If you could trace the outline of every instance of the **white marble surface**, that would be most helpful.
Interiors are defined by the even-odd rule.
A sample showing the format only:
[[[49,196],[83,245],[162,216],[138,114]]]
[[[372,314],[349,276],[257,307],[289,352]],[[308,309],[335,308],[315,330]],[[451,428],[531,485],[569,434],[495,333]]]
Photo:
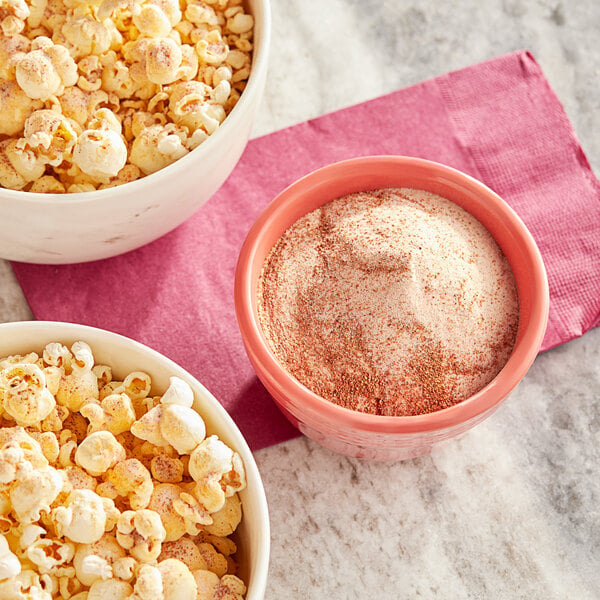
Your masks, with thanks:
[[[495,415],[460,439],[435,450],[431,456],[397,464],[361,462],[332,454],[306,439],[297,439],[256,453],[268,495],[272,524],[272,558],[266,600],[307,599],[499,598],[600,599],[600,329],[539,357],[519,388]],[[272,56],[265,100],[253,134],[259,135],[521,47],[531,49],[561,99],[596,173],[600,173],[600,72],[600,4],[595,0],[456,0],[452,1],[370,0],[273,0]],[[32,318],[8,265],[0,262],[0,321]]]

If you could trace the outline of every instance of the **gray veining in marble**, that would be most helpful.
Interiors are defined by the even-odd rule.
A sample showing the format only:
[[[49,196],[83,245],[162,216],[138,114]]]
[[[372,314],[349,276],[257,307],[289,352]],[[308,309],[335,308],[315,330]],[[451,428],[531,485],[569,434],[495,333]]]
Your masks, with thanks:
[[[272,523],[272,557],[266,600],[308,599],[314,600],[434,598],[445,599],[600,599],[600,329],[540,356],[516,392],[489,420],[429,456],[397,464],[363,462],[335,455],[303,437],[256,453],[268,496]],[[600,43],[600,3],[595,0],[452,0],[442,1],[389,0],[272,0],[274,32],[266,94],[253,133],[257,136],[516,49],[530,48],[563,104],[595,172],[600,174]],[[8,265],[0,262],[0,321],[27,319],[32,317]]]

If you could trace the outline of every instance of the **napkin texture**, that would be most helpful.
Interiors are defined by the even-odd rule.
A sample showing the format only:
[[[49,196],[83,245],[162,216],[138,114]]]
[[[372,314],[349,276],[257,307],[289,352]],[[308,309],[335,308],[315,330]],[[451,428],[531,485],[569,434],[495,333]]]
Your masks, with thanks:
[[[180,364],[197,378],[223,403],[254,450],[291,438],[299,433],[286,421],[256,377],[245,354],[234,314],[233,279],[238,252],[251,224],[273,197],[296,179],[325,164],[359,155],[402,154],[426,158],[450,165],[481,180],[511,204],[530,229],[541,250],[548,272],[551,299],[549,324],[542,350],[575,338],[600,323],[600,184],[593,174],[562,107],[530,52],[519,51],[420,83],[385,96],[326,115],[251,141],[234,171],[224,185],[191,219],[168,235],[140,249],[112,259],[90,263],[61,266],[12,264],[36,319],[75,322],[112,330],[147,344]]]

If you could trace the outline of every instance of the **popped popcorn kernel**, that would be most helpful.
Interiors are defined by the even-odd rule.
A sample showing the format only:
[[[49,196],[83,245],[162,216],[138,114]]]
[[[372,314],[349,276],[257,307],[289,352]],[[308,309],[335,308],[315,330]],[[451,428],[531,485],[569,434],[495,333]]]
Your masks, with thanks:
[[[87,600],[105,600],[108,598],[116,600],[124,600],[130,597],[133,591],[132,587],[129,583],[116,579],[110,579],[105,581],[101,580],[95,581],[91,586],[88,592]]]
[[[157,559],[161,552],[162,543],[167,535],[160,517],[156,512],[146,509],[135,510],[126,511],[121,514],[117,523],[117,531],[116,538],[119,544],[128,551],[137,560],[144,563],[152,563]]]
[[[77,370],[73,369],[72,374],[64,376],[61,380],[56,396],[57,403],[67,408],[71,411],[79,411],[83,405],[89,402],[97,402],[99,397],[98,382],[95,376],[91,370]]]
[[[113,484],[119,495],[126,496],[132,508],[136,510],[147,507],[154,489],[154,487],[151,476],[148,470],[139,460],[132,458],[118,462],[115,466],[108,474],[108,481]]]
[[[6,579],[18,575],[21,571],[21,564],[16,555],[12,552],[4,535],[0,534],[0,579]]]
[[[184,536],[177,540],[164,543],[159,558],[159,562],[169,558],[174,558],[179,560],[185,564],[190,571],[207,568],[207,564],[197,544],[190,537]]]
[[[173,126],[153,125],[142,130],[139,136],[135,138],[131,147],[130,158],[131,163],[137,166],[144,174],[148,175],[165,167],[188,153],[184,143],[186,137],[184,133]]]
[[[153,478],[162,483],[176,483],[181,482],[183,478],[184,468],[183,463],[179,459],[170,457],[163,454],[159,454],[151,459],[151,471]]]
[[[125,450],[116,439],[113,434],[107,431],[98,431],[91,434],[83,440],[77,449],[75,455],[75,462],[92,476],[96,476],[100,475],[121,461],[125,460]]]
[[[124,167],[127,159],[127,148],[121,135],[116,131],[109,129],[90,129],[83,132],[79,137],[73,150],[73,161],[80,169],[94,180],[102,183],[117,175],[120,170]]]
[[[59,471],[50,466],[43,469],[29,470],[21,475],[13,484],[10,490],[9,495],[15,515],[20,522],[26,524],[39,521],[41,511],[50,512],[50,506],[54,501],[64,485],[64,480]]]
[[[53,509],[51,517],[56,529],[60,536],[64,536],[77,543],[90,544],[100,539],[104,533],[106,521],[103,499],[90,489],[74,489],[69,495],[64,505]]]
[[[183,536],[186,532],[186,524],[184,518],[178,513],[174,507],[174,502],[179,500],[182,491],[180,487],[174,484],[160,483],[155,486],[148,506],[149,509],[158,513],[160,517],[166,532],[165,542],[174,541]]]
[[[163,596],[164,600],[195,600],[197,589],[196,583],[194,577],[184,563],[174,558],[169,558],[159,563],[156,567],[161,574],[163,587]]]
[[[106,430],[116,436],[126,431],[128,431],[135,420],[135,414],[131,400],[126,394],[111,394],[103,399],[100,404],[90,403],[83,406],[80,410],[80,414],[89,420],[89,427],[88,431],[91,433],[102,430]]]
[[[18,425],[29,426],[38,424],[50,414],[56,403],[54,398],[46,387],[45,374],[36,364],[18,364],[0,371],[0,397],[4,411],[12,417]]]
[[[220,510],[211,514],[212,519],[212,523],[205,525],[203,529],[210,534],[222,537],[230,535],[236,530],[242,518],[242,511],[241,502],[238,495],[235,494],[226,498],[224,505]]]
[[[160,430],[163,438],[181,454],[191,454],[204,438],[206,433],[206,428],[204,422],[198,413],[190,408],[175,404],[166,404],[163,408],[160,424]]]
[[[15,74],[17,83],[30,99],[46,100],[53,96],[61,94],[67,86],[74,86],[77,80],[77,66],[66,48],[58,44],[54,44],[52,40],[46,37],[40,36],[32,42],[30,51],[19,57],[15,62]]]
[[[189,465],[190,474],[197,484],[194,490],[194,495],[210,513],[216,512],[224,506],[226,498],[245,488],[245,472],[240,457],[232,450],[215,436],[209,436],[191,454]]]
[[[102,573],[107,572],[106,564],[110,567],[112,572],[115,563],[126,556],[126,552],[118,543],[115,537],[111,534],[105,533],[100,539],[91,544],[79,545],[76,550],[73,561],[73,565],[75,569],[77,578],[83,585],[88,586],[92,585],[97,579],[102,579]]]
[[[67,118],[53,110],[42,109],[33,112],[27,119],[24,126],[24,137],[19,140],[19,148],[29,148],[48,165],[58,166],[70,155],[76,140],[77,135],[73,126]]]

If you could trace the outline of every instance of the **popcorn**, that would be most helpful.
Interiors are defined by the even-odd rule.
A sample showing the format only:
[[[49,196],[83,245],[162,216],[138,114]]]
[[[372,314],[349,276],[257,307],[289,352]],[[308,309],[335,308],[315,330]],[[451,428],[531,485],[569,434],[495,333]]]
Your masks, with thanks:
[[[124,581],[131,581],[138,570],[138,562],[132,556],[126,556],[115,561],[113,565],[113,572],[115,577]]]
[[[133,434],[158,446],[172,445],[180,454],[190,454],[204,438],[206,431],[205,424],[197,412],[189,408],[193,402],[193,392],[187,383],[177,377],[171,377],[170,384],[161,401],[161,405],[153,408],[132,425],[131,430]]]
[[[143,173],[147,175],[161,169],[189,153],[184,144],[185,136],[173,126],[152,125],[142,131],[132,144],[130,156],[130,162],[138,167]]]
[[[132,403],[130,399],[127,395],[123,394],[112,394],[104,398],[100,404],[89,403],[83,406],[80,410],[81,415],[89,420],[89,433],[102,430],[107,430],[115,436],[130,429],[136,418]]]
[[[184,563],[176,559],[170,558],[159,563],[156,567],[161,574],[163,587],[163,596],[164,600],[196,600],[197,587],[194,577]]]
[[[15,554],[11,551],[4,535],[0,534],[0,580],[16,576],[21,572],[21,563]]]
[[[27,524],[40,520],[40,511],[50,512],[50,506],[63,488],[64,480],[58,470],[49,466],[43,469],[31,470],[22,474],[11,487],[9,495],[16,518],[22,523]]]
[[[235,560],[236,545],[229,537],[241,520],[241,505],[236,491],[245,484],[243,466],[237,454],[213,436],[205,440],[205,424],[193,409],[194,391],[183,379],[173,376],[163,396],[151,396],[151,377],[140,371],[131,372],[123,381],[113,380],[109,365],[96,365],[90,346],[78,341],[69,348],[61,344],[47,344],[40,357],[35,353],[0,358],[0,403],[4,411],[3,422],[17,421],[15,427],[0,427],[0,598],[47,600],[59,597],[72,600],[127,598],[131,600],[155,600],[211,598],[242,599],[246,586],[231,573],[238,572]],[[30,413],[34,397],[50,398],[54,404],[50,412],[26,431],[21,424]],[[118,117],[108,109],[100,109],[87,126],[111,131],[121,127]],[[18,396],[27,399],[20,404],[12,401]],[[221,510],[213,510],[224,495]],[[167,96],[158,96],[155,101],[160,104]]]
[[[156,446],[167,446],[168,442],[163,438],[160,428],[160,424],[163,413],[163,406],[161,405],[153,408],[132,424],[131,431],[134,436],[147,441]]]
[[[73,360],[71,366],[74,373],[82,375],[91,371],[94,364],[94,358],[91,349],[87,343],[81,341],[77,341],[72,345],[71,349],[73,356]]]
[[[73,86],[77,81],[77,66],[65,47],[55,44],[47,37],[39,36],[32,42],[30,51],[17,59],[15,69],[16,80],[21,89],[25,92],[28,98],[33,99],[47,100],[52,96],[61,95],[66,86]]]
[[[114,565],[120,560],[126,557],[126,552],[118,543],[115,536],[106,533],[97,541],[88,545],[79,545],[76,550],[73,561],[74,566],[77,578],[83,585],[88,586],[92,585],[96,580],[101,579],[108,570],[104,565],[108,565],[111,570],[111,574],[114,570]]]
[[[186,565],[190,571],[201,569],[206,569],[207,565],[198,546],[190,537],[184,536],[176,541],[168,542],[163,544],[159,559],[159,562],[170,558],[178,559]]]
[[[191,454],[189,465],[190,474],[197,484],[194,490],[194,495],[203,506],[211,513],[219,510],[224,506],[226,498],[245,488],[245,472],[240,457],[225,444],[213,435],[202,442]]]
[[[161,553],[161,546],[166,536],[166,532],[159,515],[154,511],[146,509],[135,510],[126,511],[121,514],[117,523],[117,532],[116,536],[118,543],[130,553],[137,560],[144,563],[153,563]]]
[[[151,378],[145,373],[137,371],[129,374],[123,381],[121,385],[116,388],[115,392],[127,394],[132,400],[139,400],[147,397],[150,392],[151,386]]]
[[[197,587],[197,596],[196,600],[212,600],[215,596],[215,592],[220,582],[219,576],[212,572],[204,569],[194,570],[193,573]]]
[[[55,463],[59,456],[59,442],[54,432],[39,432],[31,431],[30,434],[39,443],[42,453],[49,463]]]
[[[69,495],[64,506],[60,506],[52,510],[51,518],[58,534],[78,543],[89,544],[99,540],[104,533],[107,518],[105,513],[103,499],[94,492],[88,489],[75,489]]]
[[[102,580],[104,581],[113,578],[113,568],[106,559],[96,555],[92,554],[84,557],[81,561],[81,574],[85,580],[90,582],[89,585],[93,584],[95,581]]]
[[[48,462],[44,455],[38,442],[34,439],[21,427],[5,427],[0,429],[0,483],[7,483],[14,480],[15,470],[21,463],[26,462],[36,469],[43,469],[48,466]],[[6,479],[7,469],[9,464],[13,465],[11,470],[12,478]]]
[[[68,118],[74,121],[83,129],[90,118],[101,105],[107,103],[109,100],[108,90],[85,91],[77,87],[66,88],[64,93],[58,99],[59,105],[63,115]]]
[[[180,378],[175,376],[171,376],[169,382],[169,386],[161,398],[161,404],[166,405],[171,404],[175,404],[186,407],[191,408],[194,401],[194,394],[189,384]]]
[[[215,598],[220,598],[224,600],[242,600],[246,591],[246,587],[242,580],[231,574],[225,574],[220,578],[215,574],[210,571],[204,570],[198,570],[193,572],[194,577],[197,585],[197,600],[212,600]]]
[[[0,37],[0,80],[15,80],[15,71],[16,61],[30,50],[31,42],[27,37],[18,34],[8,35],[5,37]]]
[[[17,147],[23,149],[31,149],[37,157],[42,158],[44,163],[53,166],[58,166],[70,155],[76,140],[77,135],[72,125],[67,118],[53,110],[35,110],[27,119],[24,126],[24,137],[17,143]]]
[[[89,55],[100,55],[112,48],[113,46],[118,47],[122,42],[122,37],[112,21],[106,19],[101,22],[96,20],[91,16],[85,16],[78,18],[68,19],[63,25],[60,31],[60,35],[64,37],[65,43],[74,59]]]
[[[197,547],[203,561],[206,565],[205,569],[212,571],[220,577],[224,575],[227,571],[228,564],[226,558],[221,554],[209,543],[199,543]]]
[[[205,525],[203,529],[210,534],[223,537],[230,535],[237,529],[242,517],[242,513],[241,502],[238,495],[235,494],[226,498],[224,506],[218,511],[211,514],[212,519],[212,523]]]
[[[24,569],[17,575],[12,578],[4,580],[0,580],[0,598],[7,600],[52,600],[51,593],[45,589],[40,576],[34,571],[30,569]]]
[[[172,38],[157,38],[150,40],[146,46],[145,64],[147,80],[157,84],[167,84],[171,83],[177,79],[177,73],[181,65],[183,56],[181,47]]]
[[[177,483],[182,481],[184,469],[182,461],[178,459],[167,456],[163,454],[160,454],[152,458],[151,463],[151,475],[158,481],[164,483]]]
[[[112,129],[92,129],[84,131],[79,137],[73,152],[73,162],[85,173],[95,181],[106,182],[112,177],[116,176],[126,163],[127,157],[127,148],[120,134]]]
[[[89,402],[97,402],[99,393],[97,379],[91,370],[73,369],[72,374],[64,376],[61,380],[56,396],[56,401],[63,406],[67,407],[70,411],[79,411],[83,405]]]
[[[24,532],[21,537],[20,543],[26,557],[34,565],[35,565],[40,573],[51,573],[61,567],[68,564],[72,561],[75,550],[74,544],[70,542],[66,542],[59,539],[42,538],[41,536],[47,534],[43,528],[33,525],[27,526],[34,530],[34,536],[29,535],[25,528]],[[27,539],[33,537],[35,539]]]
[[[133,15],[133,22],[142,35],[150,37],[161,38],[166,37],[170,32],[173,26],[165,12],[158,6],[151,3],[141,7],[138,13]]]
[[[132,458],[118,463],[108,474],[108,481],[112,483],[119,495],[126,496],[132,509],[136,510],[147,507],[154,489],[150,473],[139,460]]]
[[[248,33],[253,29],[254,25],[254,21],[252,16],[241,12],[237,12],[231,19],[228,19],[227,24],[228,29],[233,33],[237,34]]]
[[[236,0],[205,3],[198,0],[187,0],[182,4],[177,0],[63,0],[0,0],[0,136],[9,136],[0,142],[0,186],[37,193],[77,193],[121,185],[165,167],[194,149],[216,130],[237,101],[250,72],[254,20]],[[152,100],[158,95],[171,95],[169,87],[187,83],[203,83],[208,88],[195,98],[188,97],[179,109],[166,111],[165,104]],[[99,108],[110,109],[124,126],[123,131],[94,124],[94,114]],[[26,119],[37,111],[56,114],[50,123],[35,121],[34,134],[25,130]],[[152,130],[137,128],[135,135],[131,129],[132,111],[151,115],[146,123]]]
[[[90,475],[97,476],[103,473],[121,461],[125,460],[126,454],[124,449],[115,438],[113,434],[107,431],[98,431],[89,435],[79,446],[75,454],[75,460],[76,464],[86,470]]]
[[[55,399],[45,386],[45,374],[36,364],[17,364],[0,372],[0,396],[4,410],[16,421],[17,425],[28,426],[37,424],[49,415],[55,405]]]
[[[204,438],[206,433],[206,428],[204,422],[197,412],[185,406],[174,404],[168,404],[163,406],[162,416],[160,422],[160,430],[163,438],[181,454],[191,454]]]
[[[134,587],[133,594],[129,600],[163,600],[163,588],[161,572],[155,567],[144,563],[140,568],[136,583]]]
[[[165,542],[176,541],[186,533],[186,524],[184,518],[174,509],[174,502],[180,498],[181,490],[179,486],[165,483],[155,485],[148,507],[149,509],[158,513],[160,517],[166,532]]]
[[[105,581],[101,580],[94,582],[88,591],[87,600],[105,600],[109,598],[113,600],[129,599],[133,591],[132,587],[129,583],[116,579],[110,579]]]
[[[204,526],[212,524],[213,520],[207,511],[198,501],[194,496],[186,492],[182,492],[178,499],[173,499],[173,510],[184,519],[186,533],[190,535],[196,535],[201,532]]]
[[[97,483],[96,479],[77,466],[70,467],[67,467],[64,471],[67,481],[69,482],[73,489],[88,489],[94,491],[96,488]]]
[[[10,140],[4,140],[0,142],[0,185],[7,188],[18,190],[23,188],[30,182],[43,175],[45,168],[44,164],[31,150],[19,148],[18,141]],[[0,115],[0,122],[2,118]]]
[[[69,372],[71,371],[71,361],[73,360],[73,356],[67,347],[59,343],[54,342],[46,345],[42,354],[43,363],[47,366],[52,366],[64,369]]]
[[[34,193],[65,193],[65,186],[61,183],[53,176],[45,175],[34,181],[29,189],[29,192]]]
[[[201,64],[206,64],[215,66],[223,64],[228,57],[230,53],[228,45],[226,44],[218,30],[212,29],[204,37],[197,42],[195,48]]]

